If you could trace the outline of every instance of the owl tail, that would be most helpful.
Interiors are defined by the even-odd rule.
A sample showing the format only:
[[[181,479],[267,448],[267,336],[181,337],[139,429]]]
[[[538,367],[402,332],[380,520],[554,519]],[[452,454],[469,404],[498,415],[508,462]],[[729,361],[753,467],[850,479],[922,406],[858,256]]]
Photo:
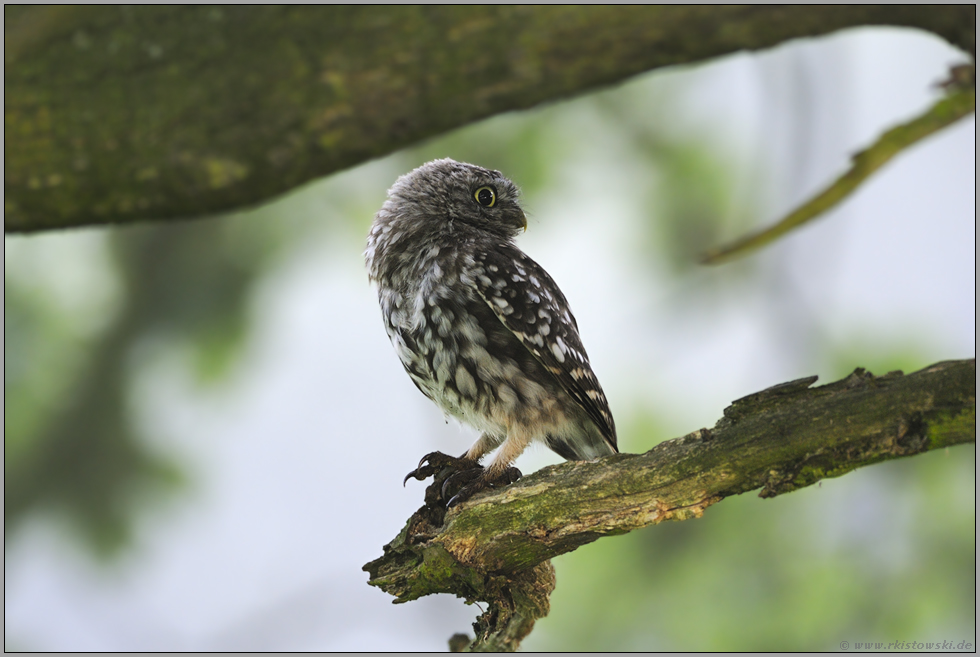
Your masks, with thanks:
[[[600,457],[618,453],[618,449],[610,443],[597,432],[586,432],[572,437],[548,435],[544,441],[549,448],[567,460],[590,460]]]

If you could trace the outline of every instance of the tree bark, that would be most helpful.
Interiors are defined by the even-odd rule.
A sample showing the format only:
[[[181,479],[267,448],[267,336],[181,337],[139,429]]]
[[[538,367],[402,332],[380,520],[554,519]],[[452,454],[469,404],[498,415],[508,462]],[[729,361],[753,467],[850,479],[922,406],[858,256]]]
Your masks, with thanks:
[[[880,25],[915,27],[935,33],[968,53],[975,53],[975,6],[608,6],[537,7],[169,6],[5,6],[5,231],[19,231],[197,216],[229,211],[268,200],[303,183],[488,116],[578,94],[658,67],[696,62],[742,50],[767,48],[791,39],[823,35],[849,26]]]
[[[365,565],[370,582],[404,602],[433,593],[452,593],[469,601],[482,600],[491,605],[475,625],[477,636],[470,650],[513,650],[548,609],[548,596],[555,582],[549,559],[607,535],[620,534],[663,521],[701,517],[707,507],[733,495],[761,488],[760,497],[772,497],[878,462],[975,441],[975,359],[942,362],[906,376],[899,371],[876,377],[860,368],[841,381],[810,389],[816,376],[785,383],[735,401],[715,425],[660,444],[644,454],[620,454],[589,462],[568,462],[544,468],[503,489],[478,495],[448,512],[423,506],[384,550],[384,556]]]

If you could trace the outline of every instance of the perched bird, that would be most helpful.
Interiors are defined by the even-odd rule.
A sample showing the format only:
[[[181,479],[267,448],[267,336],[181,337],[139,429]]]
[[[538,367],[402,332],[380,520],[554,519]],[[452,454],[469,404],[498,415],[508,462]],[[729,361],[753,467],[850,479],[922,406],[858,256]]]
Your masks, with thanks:
[[[480,439],[458,459],[438,453],[428,454],[409,476],[423,479],[449,464],[457,471],[452,481],[462,485],[449,502],[450,507],[481,489],[511,483],[521,476],[511,463],[536,439],[566,459],[586,460],[618,452],[615,427],[604,393],[593,372],[566,299],[549,274],[515,245],[514,239],[528,224],[518,201],[519,189],[498,171],[443,158],[425,164],[396,180],[375,219],[368,237],[365,258],[370,280],[376,285],[386,331],[402,363],[416,386],[446,413],[482,431]],[[500,451],[485,470],[478,465],[480,459],[500,445]]]

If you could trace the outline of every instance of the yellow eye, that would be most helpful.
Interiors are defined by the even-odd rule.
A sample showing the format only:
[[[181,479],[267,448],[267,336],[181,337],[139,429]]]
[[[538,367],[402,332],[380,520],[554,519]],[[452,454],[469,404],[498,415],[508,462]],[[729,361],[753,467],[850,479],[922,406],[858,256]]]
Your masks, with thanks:
[[[474,194],[474,197],[479,204],[485,207],[489,208],[494,206],[496,201],[496,191],[491,187],[485,186],[477,189]]]

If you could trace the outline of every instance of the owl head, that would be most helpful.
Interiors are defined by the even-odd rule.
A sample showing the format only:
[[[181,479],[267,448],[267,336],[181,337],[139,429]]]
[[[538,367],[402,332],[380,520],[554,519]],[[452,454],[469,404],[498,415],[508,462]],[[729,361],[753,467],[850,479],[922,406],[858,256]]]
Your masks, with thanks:
[[[376,222],[388,217],[399,225],[391,227],[396,230],[452,232],[469,228],[510,239],[526,228],[526,217],[518,202],[519,189],[499,172],[446,158],[431,161],[400,177],[388,192],[388,198],[378,215]]]

